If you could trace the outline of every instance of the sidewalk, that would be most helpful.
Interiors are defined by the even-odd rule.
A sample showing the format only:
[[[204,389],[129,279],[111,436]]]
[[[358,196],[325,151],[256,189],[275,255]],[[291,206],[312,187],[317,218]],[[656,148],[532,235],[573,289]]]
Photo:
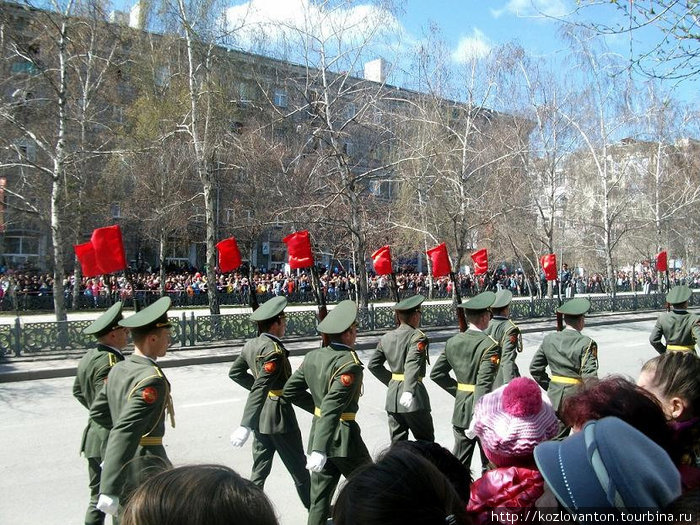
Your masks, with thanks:
[[[52,356],[9,357],[0,361],[0,383],[75,376],[81,354],[77,353],[63,358]],[[231,362],[237,357],[244,342],[245,341],[230,341],[198,347],[174,348],[159,361],[160,367],[165,368],[224,362]],[[622,313],[603,313],[586,317],[586,326],[608,325],[642,321],[656,320],[659,311],[638,311]],[[311,350],[320,346],[320,337],[285,338],[285,347],[289,350],[291,355],[302,355]],[[519,320],[518,325],[523,333],[527,333],[556,330],[556,324],[553,319]],[[457,333],[457,326],[437,328],[424,328],[432,343],[443,342]],[[383,332],[362,333],[357,338],[356,350],[368,350],[374,348]]]

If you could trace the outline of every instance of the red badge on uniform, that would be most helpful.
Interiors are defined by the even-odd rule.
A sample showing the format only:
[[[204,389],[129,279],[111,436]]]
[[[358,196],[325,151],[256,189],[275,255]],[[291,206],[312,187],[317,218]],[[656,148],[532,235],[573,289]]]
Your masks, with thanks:
[[[495,355],[494,355],[490,357],[490,362],[491,360],[492,364],[497,365],[500,363],[500,359],[499,356]]]
[[[142,393],[142,397],[145,403],[150,404],[155,403],[158,398],[158,393],[155,387],[146,387]]]
[[[419,352],[423,352],[425,351],[427,347],[427,343],[424,341],[419,341],[417,344],[417,348]]]
[[[340,379],[341,383],[346,387],[352,385],[354,382],[354,374],[347,373],[345,374],[341,374]]]
[[[273,361],[268,362],[264,363],[263,368],[266,373],[271,373],[275,372],[277,367],[277,363]]]
[[[518,335],[516,334],[511,334],[509,337],[510,343],[514,345],[516,345],[518,340]]]

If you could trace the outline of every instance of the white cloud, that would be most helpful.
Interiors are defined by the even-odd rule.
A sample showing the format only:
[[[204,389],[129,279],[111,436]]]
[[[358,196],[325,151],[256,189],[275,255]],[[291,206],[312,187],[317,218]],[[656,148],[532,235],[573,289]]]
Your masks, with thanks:
[[[402,35],[404,31],[402,26],[392,13],[368,4],[361,4],[348,8],[343,7],[321,8],[311,0],[250,0],[227,9],[226,18],[229,27],[234,33],[234,39],[239,48],[249,48],[262,45],[290,44],[294,41],[306,40],[311,35],[325,41],[329,39],[342,41],[347,44],[360,42],[377,36]]]
[[[453,61],[460,63],[466,63],[475,59],[483,58],[488,55],[492,47],[489,41],[486,37],[483,32],[475,28],[471,36],[462,37],[459,42],[456,49],[452,54]]]
[[[505,13],[519,17],[562,17],[570,11],[563,0],[510,0],[500,9],[492,9],[491,12],[494,17],[498,18]]]

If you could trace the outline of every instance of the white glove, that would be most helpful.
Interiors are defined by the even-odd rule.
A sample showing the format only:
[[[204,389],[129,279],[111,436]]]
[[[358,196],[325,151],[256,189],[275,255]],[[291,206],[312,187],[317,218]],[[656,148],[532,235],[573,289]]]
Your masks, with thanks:
[[[410,392],[403,392],[399,400],[399,404],[403,406],[404,408],[409,409],[411,408],[413,404],[414,398],[413,394]]]
[[[251,432],[251,428],[240,426],[231,434],[230,438],[231,444],[235,447],[242,447],[247,440]]]
[[[96,508],[104,513],[112,516],[116,516],[118,511],[119,505],[119,498],[115,496],[111,496],[103,494],[100,494],[98,500],[96,504]]]
[[[311,451],[313,452],[309,455],[307,457],[306,469],[312,472],[320,472],[323,468],[327,460],[326,454],[316,451]]]

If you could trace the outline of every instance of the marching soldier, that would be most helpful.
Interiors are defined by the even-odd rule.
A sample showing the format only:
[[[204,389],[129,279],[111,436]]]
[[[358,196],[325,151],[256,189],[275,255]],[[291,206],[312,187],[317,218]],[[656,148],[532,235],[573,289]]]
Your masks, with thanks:
[[[400,323],[399,327],[385,334],[381,339],[368,365],[370,372],[388,387],[385,407],[387,411],[391,442],[408,439],[409,429],[416,440],[434,441],[434,431],[429,398],[425,387],[422,382],[426,372],[426,362],[429,362],[429,339],[419,328],[421,316],[421,305],[426,298],[419,294],[402,301],[393,306]],[[385,360],[389,363],[390,370],[385,369]]]
[[[530,370],[531,376],[547,393],[558,416],[564,398],[579,386],[585,377],[597,377],[598,365],[596,341],[580,333],[585,324],[585,315],[591,307],[590,300],[583,298],[575,298],[568,301],[558,308],[557,312],[563,315],[565,326],[563,330],[546,335],[531,361]],[[569,432],[570,428],[561,423],[558,438],[564,438]],[[545,369],[548,365],[552,376],[548,376]]]
[[[499,342],[501,349],[501,356],[500,365],[493,386],[493,390],[520,376],[519,370],[515,361],[518,353],[523,351],[520,329],[510,318],[510,306],[512,299],[512,293],[508,290],[501,290],[496,293],[496,298],[490,309],[493,315],[485,332]]]
[[[363,367],[353,348],[357,337],[357,326],[356,322],[357,308],[353,301],[345,300],[338,304],[317,327],[318,331],[329,336],[329,345],[307,353],[303,362],[286,383],[282,396],[284,400],[293,400],[303,396],[307,388],[311,393],[315,406],[313,420],[310,433],[306,468],[311,471],[311,501],[308,519],[308,525],[324,525],[330,513],[331,500],[341,475],[347,477],[358,468],[368,463],[371,459],[355,419],[362,389]]]
[[[458,306],[465,309],[469,327],[466,331],[453,336],[446,342],[444,350],[432,368],[430,378],[455,398],[452,421],[455,443],[453,453],[465,466],[470,467],[477,438],[470,439],[464,433],[470,424],[474,405],[482,395],[490,392],[499,366],[501,349],[497,341],[485,333],[491,315],[489,309],[495,299],[496,294],[487,290]],[[482,466],[488,462],[482,452]],[[449,375],[450,370],[454,371],[455,379]]]
[[[78,364],[76,377],[73,387],[73,396],[89,411],[94,400],[104,385],[109,372],[116,363],[125,359],[121,352],[128,343],[128,329],[118,325],[122,317],[122,302],[117,302],[84,330],[84,334],[94,335],[97,341],[97,346],[87,351]],[[85,525],[103,525],[105,515],[95,507],[98,499],[103,452],[106,445],[109,430],[89,419],[82,438],[81,451],[88,461],[90,500],[85,519]]]
[[[115,365],[108,376],[106,384],[94,402],[90,413],[92,418],[100,424],[111,428],[105,453],[97,508],[106,513],[117,516],[120,500],[124,501],[137,486],[146,479],[171,466],[162,442],[165,429],[165,416],[167,411],[172,427],[175,423],[169,382],[155,360],[166,355],[171,338],[171,327],[167,315],[171,302],[170,298],[164,297],[129,318],[119,321],[119,325],[130,329],[134,345],[134,352],[125,360]]]
[[[651,345],[661,354],[667,351],[685,351],[696,352],[696,344],[700,337],[700,318],[696,315],[688,312],[687,308],[692,292],[689,287],[683,285],[674,287],[666,294],[666,302],[673,306],[671,311],[660,314],[649,338]],[[665,340],[665,345],[662,341],[662,335]]]
[[[288,300],[281,296],[272,298],[260,306],[249,318],[258,324],[259,336],[247,342],[231,367],[228,377],[250,391],[245,407],[240,427],[233,432],[230,439],[234,447],[242,447],[252,431],[254,435],[253,448],[253,464],[251,481],[262,488],[271,471],[274,453],[277,452],[293,478],[299,496],[305,507],[309,509],[310,474],[305,467],[306,460],[301,434],[292,405],[279,400],[286,380],[291,376],[291,366],[288,359],[289,354],[281,340],[285,333],[286,321],[284,310]],[[313,400],[309,394],[300,397],[305,409],[313,413]]]

